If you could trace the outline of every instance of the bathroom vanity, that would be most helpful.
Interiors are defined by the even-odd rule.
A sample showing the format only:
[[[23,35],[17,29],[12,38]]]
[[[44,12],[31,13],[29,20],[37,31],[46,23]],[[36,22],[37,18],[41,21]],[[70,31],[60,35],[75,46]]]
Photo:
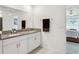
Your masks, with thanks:
[[[39,29],[26,29],[22,30],[17,30],[17,33],[12,34],[11,35],[9,31],[7,32],[8,31],[4,32],[3,31],[2,38],[0,41],[0,44],[3,44],[0,46],[1,48],[0,49],[0,53],[5,54],[24,54],[32,52],[32,51],[41,45],[41,30]]]

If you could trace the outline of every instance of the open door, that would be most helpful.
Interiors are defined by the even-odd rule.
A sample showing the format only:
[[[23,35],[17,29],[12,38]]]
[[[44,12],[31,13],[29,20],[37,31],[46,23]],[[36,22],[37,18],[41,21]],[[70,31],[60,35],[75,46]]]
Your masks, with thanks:
[[[67,11],[66,16],[66,35],[67,41],[78,43],[79,43],[79,16],[77,12],[79,11],[79,10],[71,9],[67,9],[69,10],[65,10]]]

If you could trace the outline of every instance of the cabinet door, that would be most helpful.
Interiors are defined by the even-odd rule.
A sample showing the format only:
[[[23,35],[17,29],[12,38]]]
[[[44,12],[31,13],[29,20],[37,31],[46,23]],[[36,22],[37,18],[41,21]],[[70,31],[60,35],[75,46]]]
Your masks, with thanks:
[[[3,53],[6,54],[17,54],[18,52],[18,44],[16,42],[12,44],[10,44],[3,46]]]
[[[34,48],[35,43],[34,42],[34,36],[30,34],[30,37],[28,37],[28,46],[29,44],[28,48],[29,52],[33,50]]]
[[[40,33],[33,33],[35,34],[31,34],[28,40],[29,40],[29,51],[31,51],[38,47],[40,44]]]
[[[0,54],[2,54],[2,39],[0,42]]]
[[[27,39],[23,38],[24,39],[20,41],[19,46],[19,54],[23,54],[28,53],[28,49],[27,51],[28,48],[27,45],[28,47],[27,43]]]
[[[13,37],[15,38],[11,38],[9,39],[3,40],[3,53],[6,54],[18,54],[19,50],[18,52],[19,47],[18,42],[19,44],[19,38],[17,37]]]
[[[40,34],[41,33],[35,33],[34,38],[34,46],[35,48],[39,46],[40,44],[41,39]]]

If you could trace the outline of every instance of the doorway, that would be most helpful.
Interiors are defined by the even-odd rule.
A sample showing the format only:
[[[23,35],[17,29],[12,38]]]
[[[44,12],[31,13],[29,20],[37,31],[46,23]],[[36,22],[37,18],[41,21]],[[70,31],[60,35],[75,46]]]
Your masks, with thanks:
[[[79,8],[77,8],[74,6],[71,7],[66,9],[66,36],[67,46],[66,44],[67,48],[67,53],[72,54],[77,54],[78,53],[79,55]]]

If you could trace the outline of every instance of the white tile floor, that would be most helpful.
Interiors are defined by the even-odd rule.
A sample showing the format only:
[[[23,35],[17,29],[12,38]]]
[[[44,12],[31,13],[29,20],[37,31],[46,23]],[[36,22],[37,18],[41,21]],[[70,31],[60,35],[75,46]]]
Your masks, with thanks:
[[[66,48],[67,52],[67,54],[79,54],[79,43],[67,42]]]

